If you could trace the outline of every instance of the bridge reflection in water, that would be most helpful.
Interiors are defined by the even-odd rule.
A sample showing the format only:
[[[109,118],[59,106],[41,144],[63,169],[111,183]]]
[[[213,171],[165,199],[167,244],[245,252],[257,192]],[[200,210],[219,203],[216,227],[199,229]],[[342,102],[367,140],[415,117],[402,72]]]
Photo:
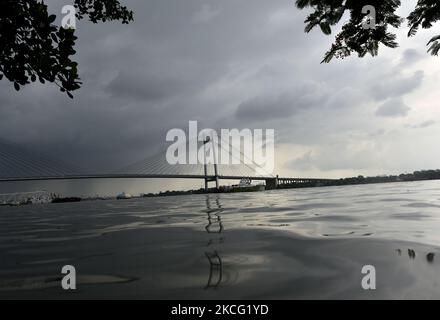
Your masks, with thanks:
[[[221,213],[223,212],[223,208],[220,202],[220,197],[216,195],[214,201],[209,194],[206,197],[206,211],[208,224],[204,227],[206,231],[210,236],[207,246],[210,248],[214,246],[214,250],[206,251],[205,255],[209,263],[209,277],[205,289],[217,289],[221,285],[223,278],[223,262],[219,252],[219,248],[215,249],[224,242],[224,238],[222,234],[224,230]]]

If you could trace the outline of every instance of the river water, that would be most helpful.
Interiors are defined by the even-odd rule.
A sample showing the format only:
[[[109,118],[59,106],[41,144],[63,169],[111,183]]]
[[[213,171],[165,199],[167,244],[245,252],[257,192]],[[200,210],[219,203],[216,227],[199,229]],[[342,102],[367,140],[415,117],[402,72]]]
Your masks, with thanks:
[[[440,181],[397,183],[271,191],[254,193],[222,194],[149,198],[115,201],[94,201],[66,204],[37,205],[18,207],[0,207],[0,298],[74,299],[85,298],[240,299],[373,299],[440,298]],[[61,288],[61,270],[64,265],[73,265],[76,271],[77,289],[66,291]],[[376,290],[365,290],[362,286],[362,268],[367,265],[375,267]]]

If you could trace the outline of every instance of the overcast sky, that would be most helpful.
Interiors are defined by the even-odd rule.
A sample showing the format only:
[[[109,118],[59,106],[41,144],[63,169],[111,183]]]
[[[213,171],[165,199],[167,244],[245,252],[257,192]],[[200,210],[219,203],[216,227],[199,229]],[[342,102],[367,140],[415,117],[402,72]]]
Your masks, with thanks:
[[[319,63],[334,38],[322,35],[318,29],[305,35],[303,22],[308,12],[296,10],[293,0],[159,0],[123,0],[135,13],[135,21],[128,26],[115,23],[94,25],[84,21],[78,23],[77,59],[83,84],[72,101],[53,86],[31,85],[18,92],[6,80],[0,81],[0,134],[3,139],[28,147],[37,146],[46,153],[86,168],[118,167],[137,161],[166,147],[165,134],[171,128],[187,128],[189,120],[199,120],[202,127],[227,128],[273,128],[277,132],[275,172],[281,175],[337,178],[342,176],[388,174],[440,167],[438,91],[440,60],[427,54],[425,46],[430,37],[439,33],[439,28],[421,32],[414,38],[406,39],[406,28],[398,32],[399,49],[380,48],[380,57],[359,59],[355,56],[324,65]],[[50,0],[51,11],[60,13],[62,5],[70,2]],[[404,1],[402,11],[407,13],[414,1]]]

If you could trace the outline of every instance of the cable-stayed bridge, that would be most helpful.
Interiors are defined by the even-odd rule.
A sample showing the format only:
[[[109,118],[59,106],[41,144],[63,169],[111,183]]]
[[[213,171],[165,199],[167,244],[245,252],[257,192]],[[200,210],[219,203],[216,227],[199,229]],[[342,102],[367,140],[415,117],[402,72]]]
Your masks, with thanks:
[[[195,164],[170,164],[167,160],[164,152],[119,169],[106,172],[84,173],[79,169],[43,155],[28,151],[14,145],[0,141],[0,182],[25,181],[66,180],[91,179],[145,179],[149,178],[164,179],[199,179],[204,181],[206,190],[210,182],[214,182],[218,189],[220,180],[236,180],[247,179],[255,181],[264,181],[267,189],[275,188],[280,184],[308,183],[330,181],[328,179],[279,177],[271,173],[266,172],[264,168],[254,162],[241,150],[234,155],[239,155],[241,161],[235,161],[236,164],[199,163]],[[201,144],[207,144],[207,140]]]

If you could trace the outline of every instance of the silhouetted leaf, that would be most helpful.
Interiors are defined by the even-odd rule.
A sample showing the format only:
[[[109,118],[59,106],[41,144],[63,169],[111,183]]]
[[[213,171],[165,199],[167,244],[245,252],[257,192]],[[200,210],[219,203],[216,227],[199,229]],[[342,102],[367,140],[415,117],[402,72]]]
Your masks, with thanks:
[[[321,22],[323,23],[320,23],[320,27],[323,33],[327,35],[330,35],[331,33],[331,29],[329,23],[325,22]]]

